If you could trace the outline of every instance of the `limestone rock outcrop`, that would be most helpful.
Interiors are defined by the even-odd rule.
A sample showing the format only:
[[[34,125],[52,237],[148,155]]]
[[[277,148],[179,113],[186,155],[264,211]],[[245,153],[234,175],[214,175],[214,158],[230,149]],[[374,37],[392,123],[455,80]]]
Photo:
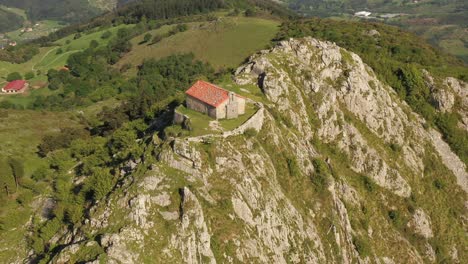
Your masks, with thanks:
[[[275,47],[252,56],[235,72],[234,81],[240,86],[256,87],[263,95],[261,111],[249,128],[254,128],[259,133],[249,136],[237,133],[214,137],[209,141],[198,138],[171,139],[166,141],[155,140],[147,146],[153,156],[141,161],[152,160],[151,164],[144,163],[124,177],[120,188],[90,209],[89,217],[83,224],[68,235],[67,243],[56,241],[64,247],[54,258],[55,262],[69,259],[87,242],[96,241],[110,262],[133,263],[432,263],[447,258],[463,262],[468,256],[463,247],[467,215],[464,205],[468,188],[466,166],[435,131],[426,128],[425,121],[400,100],[392,88],[382,83],[360,57],[332,43],[309,38],[282,41]],[[454,79],[447,79],[446,85],[452,90],[439,96],[441,111],[452,111],[451,94],[457,99],[466,93],[466,84]],[[444,241],[447,254],[433,246],[436,239]],[[453,211],[443,208],[450,197],[453,202]],[[440,228],[448,223],[455,229]]]

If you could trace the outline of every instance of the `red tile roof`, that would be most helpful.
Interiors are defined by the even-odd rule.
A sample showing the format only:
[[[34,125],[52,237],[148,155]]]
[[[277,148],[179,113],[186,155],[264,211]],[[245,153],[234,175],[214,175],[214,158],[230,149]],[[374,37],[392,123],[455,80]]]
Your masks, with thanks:
[[[3,89],[6,91],[13,90],[13,91],[17,91],[22,90],[26,83],[26,81],[22,80],[16,80],[8,83]]]
[[[229,92],[213,84],[203,81],[199,80],[190,88],[186,91],[186,94],[191,96],[205,103],[214,107],[217,107],[224,102],[229,99]]]

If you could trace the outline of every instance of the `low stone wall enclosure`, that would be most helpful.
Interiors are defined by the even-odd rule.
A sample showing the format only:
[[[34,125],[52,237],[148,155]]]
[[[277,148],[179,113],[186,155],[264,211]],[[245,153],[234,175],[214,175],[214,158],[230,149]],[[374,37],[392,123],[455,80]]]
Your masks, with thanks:
[[[230,131],[227,131],[221,134],[209,134],[201,136],[184,138],[185,139],[174,139],[171,143],[170,147],[162,151],[158,156],[158,160],[161,160],[165,162],[171,167],[193,176],[199,176],[201,167],[201,157],[199,152],[192,146],[188,143],[195,142],[206,142],[214,138],[225,138],[243,134],[248,129],[254,129],[259,132],[263,125],[265,113],[263,104],[251,101],[259,108],[247,121],[235,129]],[[174,122],[183,123],[190,117],[176,111],[174,117]]]
[[[226,138],[232,136],[240,135],[244,133],[248,129],[254,129],[259,132],[262,127],[264,120],[264,107],[262,103],[255,102],[255,104],[259,109],[246,121],[241,125],[235,129],[230,131],[223,132],[222,134],[210,134],[194,137],[189,137],[184,140],[191,142],[205,142],[210,139],[215,138]],[[183,121],[188,117],[184,115],[178,119]]]

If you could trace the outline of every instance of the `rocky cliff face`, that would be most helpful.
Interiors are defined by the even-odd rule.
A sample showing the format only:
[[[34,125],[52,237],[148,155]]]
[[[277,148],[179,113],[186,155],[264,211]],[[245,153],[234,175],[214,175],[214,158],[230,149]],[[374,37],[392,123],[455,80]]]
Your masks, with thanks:
[[[281,42],[274,48],[255,55],[235,73],[235,82],[241,86],[257,87],[263,94],[262,122],[257,134],[234,135],[203,142],[197,140],[175,139],[150,145],[152,154],[144,158],[107,199],[94,206],[82,227],[62,234],[56,240],[65,246],[52,260],[57,263],[65,263],[91,250],[102,250],[101,259],[111,263],[422,263],[438,262],[463,263],[468,259],[466,247],[466,192],[468,188],[466,166],[451,150],[436,131],[425,126],[425,121],[411,111],[388,86],[383,85],[358,56],[330,43],[307,38]],[[451,93],[463,93],[467,90],[457,79],[447,79]],[[450,95],[441,94],[441,109],[450,108]]]

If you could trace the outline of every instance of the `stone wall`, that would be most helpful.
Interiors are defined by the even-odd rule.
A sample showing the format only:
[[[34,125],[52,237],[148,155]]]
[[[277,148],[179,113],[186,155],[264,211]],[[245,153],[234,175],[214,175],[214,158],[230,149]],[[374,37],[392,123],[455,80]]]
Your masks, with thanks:
[[[214,117],[212,116],[213,118],[218,119],[222,119],[226,118],[226,106],[228,102],[229,101],[226,101],[222,103],[216,108],[216,116]]]
[[[239,114],[238,112],[239,108],[238,103],[234,100],[235,101],[230,101],[226,106],[226,117],[227,119],[231,119],[238,118]]]
[[[246,130],[251,128],[257,130],[255,131],[260,131],[263,125],[264,119],[264,108],[263,104],[259,103],[255,103],[259,108],[256,113],[240,126],[233,130],[224,132],[223,134],[211,134],[195,137],[190,137],[186,139],[189,142],[203,142],[208,140],[211,138],[226,138],[230,136],[234,136],[243,134]]]
[[[180,125],[184,123],[185,121],[189,119],[189,117],[188,116],[181,113],[176,110],[174,113],[173,122],[173,124],[177,124]]]
[[[243,134],[246,130],[251,128],[257,130],[255,131],[260,131],[263,125],[264,117],[264,108],[262,104],[258,103],[256,104],[259,106],[259,110],[249,119],[236,129],[229,131],[223,133],[222,136],[224,138],[231,136]]]
[[[237,101],[236,99],[238,106],[238,114],[241,115],[245,114],[245,110],[246,102],[245,98],[242,98],[237,96]]]
[[[187,108],[200,112],[204,114],[208,115],[213,118],[216,118],[216,115],[214,115],[215,111],[210,111],[215,108],[213,107],[208,105],[195,98],[188,95],[187,94],[186,102]]]

